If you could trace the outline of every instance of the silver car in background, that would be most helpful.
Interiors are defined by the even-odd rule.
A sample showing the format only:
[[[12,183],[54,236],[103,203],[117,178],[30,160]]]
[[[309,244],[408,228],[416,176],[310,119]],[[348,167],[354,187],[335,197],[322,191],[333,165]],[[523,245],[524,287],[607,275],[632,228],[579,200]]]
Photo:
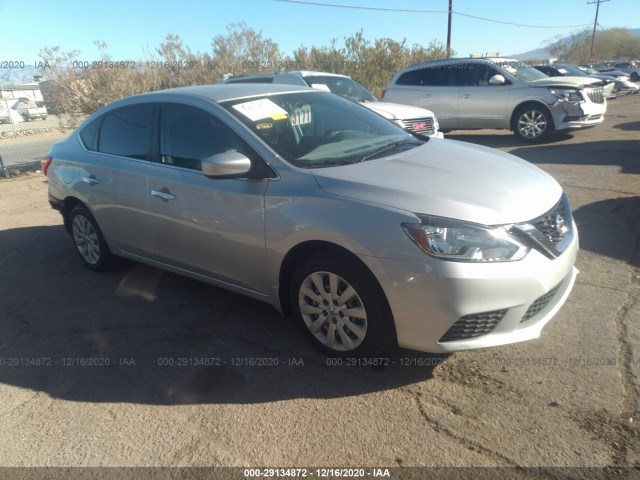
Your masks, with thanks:
[[[519,158],[487,148],[436,138],[420,140],[362,106],[329,93],[304,87],[252,84],[191,87],[150,93],[118,101],[95,112],[67,139],[53,146],[43,163],[52,207],[60,211],[82,261],[88,267],[99,271],[118,255],[219,286],[267,302],[282,312],[291,312],[314,344],[331,356],[373,356],[395,342],[406,348],[434,352],[449,352],[511,343],[536,338],[565,301],[574,285],[578,236],[566,195],[551,176]]]
[[[594,126],[603,122],[607,106],[602,87],[593,84],[600,81],[583,77],[567,77],[551,78],[521,61],[507,58],[494,57],[490,58],[457,58],[429,61],[411,66],[397,73],[383,92],[382,101],[400,103],[431,109],[438,118],[441,130],[503,129],[510,130],[523,142],[539,142],[549,137],[553,132]]]

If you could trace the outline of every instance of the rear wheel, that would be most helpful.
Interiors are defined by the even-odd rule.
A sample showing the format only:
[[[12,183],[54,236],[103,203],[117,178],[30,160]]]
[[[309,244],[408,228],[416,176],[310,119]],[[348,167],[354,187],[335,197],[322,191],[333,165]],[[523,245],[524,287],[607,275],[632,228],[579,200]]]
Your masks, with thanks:
[[[633,82],[638,82],[640,78],[638,73],[636,72],[632,72],[630,75],[630,80]]]
[[[110,251],[99,228],[95,219],[86,207],[79,205],[72,209],[69,215],[69,223],[71,227],[71,232],[74,245],[84,265],[94,270],[103,270],[112,264],[113,260],[113,256]]]
[[[345,254],[324,251],[315,254],[302,262],[295,270],[292,279],[290,296],[292,310],[312,342],[327,355],[342,357],[362,357],[376,355],[385,349],[390,343],[393,337],[392,321],[383,291],[369,271],[354,259]]]
[[[543,106],[526,105],[519,108],[514,115],[512,122],[512,129],[515,135],[522,141],[529,143],[539,142],[544,140],[554,131],[553,121],[549,111]]]

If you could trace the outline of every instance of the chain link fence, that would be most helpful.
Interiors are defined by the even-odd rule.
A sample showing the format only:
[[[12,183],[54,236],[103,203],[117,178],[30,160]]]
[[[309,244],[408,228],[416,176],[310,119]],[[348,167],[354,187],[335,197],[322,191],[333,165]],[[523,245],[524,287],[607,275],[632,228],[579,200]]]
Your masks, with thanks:
[[[49,115],[44,119],[34,119],[30,121],[6,121],[0,124],[0,177],[8,177],[18,172],[40,169],[40,159],[46,155],[53,144],[67,137],[70,131],[65,120],[57,115]]]

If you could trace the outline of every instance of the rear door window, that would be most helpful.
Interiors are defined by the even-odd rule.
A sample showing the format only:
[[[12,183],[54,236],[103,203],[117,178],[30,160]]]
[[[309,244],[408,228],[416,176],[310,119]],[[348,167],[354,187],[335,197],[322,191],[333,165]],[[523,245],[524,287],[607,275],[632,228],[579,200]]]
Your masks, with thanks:
[[[149,158],[148,153],[152,128],[152,106],[148,103],[124,108],[105,114],[99,132],[97,146],[98,152],[144,160]]]
[[[397,84],[402,85],[429,86],[458,86],[462,84],[463,71],[469,66],[462,64],[448,64],[444,65],[437,65],[407,72],[399,77]]]

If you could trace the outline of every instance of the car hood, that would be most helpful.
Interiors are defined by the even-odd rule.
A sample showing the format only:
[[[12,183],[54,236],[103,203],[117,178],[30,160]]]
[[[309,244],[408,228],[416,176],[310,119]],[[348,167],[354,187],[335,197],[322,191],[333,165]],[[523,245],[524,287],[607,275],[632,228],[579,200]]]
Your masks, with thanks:
[[[563,76],[561,77],[551,77],[527,82],[528,85],[534,87],[564,87],[581,88],[600,81],[594,78],[570,76]]]
[[[497,225],[528,221],[549,210],[559,199],[562,189],[555,179],[537,167],[512,155],[489,148],[451,140],[431,139],[425,145],[394,155],[351,165],[318,169],[312,171],[321,189],[326,193],[384,205],[416,213],[453,218],[489,225]]]
[[[379,102],[365,101],[367,102],[362,102],[362,105],[391,120],[416,119],[420,118],[433,117],[434,113],[429,110],[417,107],[395,103]]]

